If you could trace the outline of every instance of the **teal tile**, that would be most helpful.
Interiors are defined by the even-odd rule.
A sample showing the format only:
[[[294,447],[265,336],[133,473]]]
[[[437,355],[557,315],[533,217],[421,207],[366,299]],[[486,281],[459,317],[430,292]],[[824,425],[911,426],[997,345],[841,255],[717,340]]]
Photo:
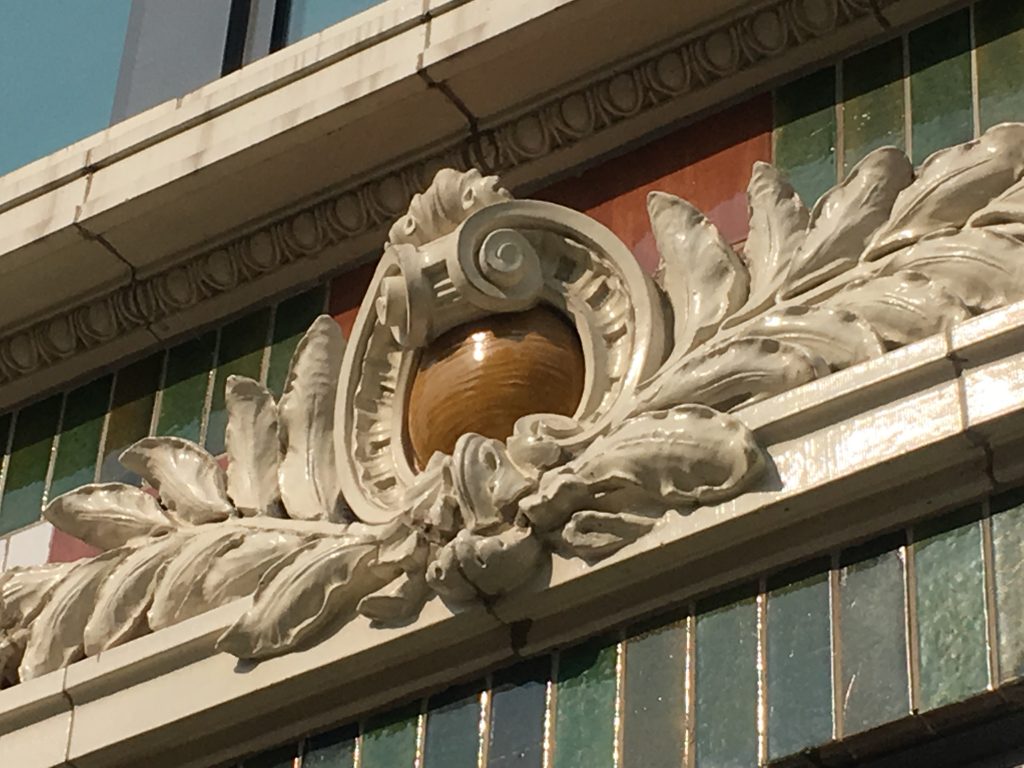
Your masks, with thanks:
[[[766,625],[766,678],[768,754],[772,760],[829,742],[833,732],[833,696],[831,654],[831,625],[828,562],[816,561],[805,567],[770,580],[768,587]]]
[[[53,441],[57,430],[62,400],[61,396],[54,396],[23,409],[16,415],[9,462],[7,467],[2,500],[0,504],[0,533],[6,533],[31,524],[40,519],[46,477],[49,466]]]
[[[1024,489],[1018,489],[993,498],[991,502],[994,576],[1000,683],[1024,677]]]
[[[696,701],[695,714],[696,768],[748,768],[757,764],[757,698],[758,694],[756,605],[753,597],[745,597],[737,602],[699,612],[696,622]]]
[[[959,701],[984,690],[988,683],[988,657],[986,633],[986,608],[980,507],[971,507],[915,527],[914,555],[920,675],[920,709],[927,710]]]
[[[546,706],[546,687],[550,675],[551,657],[540,657],[495,674],[492,689],[487,767],[492,768],[541,768],[543,760],[544,727]]]
[[[97,461],[105,414],[110,405],[111,376],[106,376],[69,392],[66,397],[62,421],[62,430],[54,462],[54,469],[48,496],[49,500],[95,480]]]
[[[483,685],[479,683],[474,685],[457,687],[430,698],[428,705],[424,749],[424,768],[477,768],[480,745],[481,698]]]
[[[168,351],[156,432],[159,435],[176,436],[196,442],[200,441],[203,411],[205,407],[211,371],[214,366],[214,356],[216,345],[216,332],[211,332],[180,344]]]
[[[623,701],[622,768],[678,768],[683,765],[686,720],[685,703],[686,650],[687,644],[685,618],[677,622],[635,635],[626,640]]]
[[[970,53],[970,13],[965,9],[909,33],[910,78],[913,162],[916,166],[937,150],[970,140],[973,136],[973,106]]]
[[[120,465],[119,456],[128,447],[149,434],[156,391],[158,387],[163,365],[163,352],[141,360],[118,371],[115,378],[113,398],[103,447],[100,474],[101,481],[139,483],[139,478]]]
[[[841,656],[843,733],[847,735],[860,732],[907,715],[910,711],[909,698],[903,551],[899,548],[905,541],[901,533],[843,553],[839,591],[839,629]]]
[[[1024,120],[1024,3],[1001,0],[984,0],[974,5],[975,38],[980,119],[982,130],[1002,122]]]
[[[275,310],[273,335],[269,352],[270,357],[268,365],[267,384],[268,389],[278,396],[282,393],[292,355],[300,340],[317,316],[323,313],[325,297],[325,288],[321,286],[281,302]]]
[[[415,704],[371,720],[367,723],[363,732],[360,768],[414,768],[416,756],[417,728],[419,705]]]
[[[905,126],[902,40],[898,38],[846,59],[843,63],[843,155],[844,175],[871,151],[883,146],[905,147]]]
[[[242,768],[294,768],[298,753],[298,744],[288,744],[243,760]]]
[[[345,726],[307,739],[303,755],[302,768],[353,768],[354,764],[356,739],[358,731],[355,726]]]
[[[223,327],[220,332],[217,367],[204,447],[212,454],[219,455],[225,451],[224,441],[227,418],[225,400],[225,388],[228,375],[240,375],[255,379],[260,379],[262,362],[270,314],[270,309],[265,309],[250,314]]]
[[[801,199],[809,206],[836,183],[836,113],[835,106],[836,88],[835,67],[827,67],[774,91],[773,163],[779,168],[785,171]]]
[[[559,657],[555,699],[557,703],[555,717],[553,765],[557,768],[574,768],[581,766],[599,768],[613,765],[616,685],[617,643],[604,639],[597,639],[562,652]]]

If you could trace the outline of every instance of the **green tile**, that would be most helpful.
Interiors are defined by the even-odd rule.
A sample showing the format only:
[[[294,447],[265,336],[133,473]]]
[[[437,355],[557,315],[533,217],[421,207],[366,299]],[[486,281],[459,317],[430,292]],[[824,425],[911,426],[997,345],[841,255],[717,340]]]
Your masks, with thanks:
[[[544,727],[546,704],[546,686],[549,678],[551,661],[550,657],[540,657],[495,674],[492,690],[487,768],[542,768]]]
[[[483,685],[479,683],[473,685],[455,687],[429,699],[424,747],[424,768],[477,768],[479,751],[480,704]]]
[[[787,756],[830,741],[833,732],[832,711],[831,629],[828,563],[819,561],[798,572],[783,575],[769,583],[766,625],[766,673],[768,752],[771,759]]]
[[[841,657],[843,734],[853,734],[907,715],[909,707],[903,553],[899,548],[905,539],[900,535],[877,540],[863,547],[844,552],[840,571],[839,626]]]
[[[95,480],[97,460],[105,415],[110,404],[110,390],[113,377],[105,376],[70,392],[66,396],[62,424],[62,429],[54,464],[54,470],[48,495],[50,499]]]
[[[795,189],[809,207],[836,182],[836,116],[835,105],[836,87],[834,67],[827,67],[792,83],[778,88],[774,94],[774,164],[786,172]]]
[[[970,140],[973,136],[973,107],[970,53],[970,13],[966,8],[909,33],[910,77],[913,161],[916,166],[937,150]]]
[[[102,454],[100,478],[103,482],[119,481],[133,483],[139,482],[139,478],[121,466],[118,459],[122,451],[149,433],[154,403],[154,394],[159,385],[164,355],[160,353],[146,358],[118,371],[115,378],[113,399]]]
[[[999,666],[1001,682],[1024,677],[1024,488],[992,498],[992,528]]]
[[[368,721],[362,737],[361,768],[413,768],[416,758],[417,725],[419,708],[418,703]]]
[[[288,744],[246,759],[242,762],[242,768],[293,768],[298,753],[297,744]]]
[[[627,639],[625,646],[625,655],[622,768],[678,768],[683,765],[685,724],[686,625],[684,620]]]
[[[695,713],[696,743],[696,768],[744,768],[757,765],[757,693],[758,689],[756,604],[752,596],[722,607],[714,608],[698,615],[696,623],[696,704]]]
[[[357,728],[353,726],[345,726],[307,739],[302,762],[302,768],[353,768],[354,763]]]
[[[23,409],[16,415],[13,438],[0,507],[0,533],[6,533],[39,521],[44,495],[45,482],[50,460],[53,439],[58,427],[62,398],[54,396]]]
[[[259,380],[270,315],[270,309],[265,309],[250,314],[223,327],[220,332],[218,362],[205,441],[206,450],[215,455],[223,453],[225,448],[224,440],[227,417],[225,403],[225,386],[228,375],[240,375]]]
[[[200,440],[203,410],[205,406],[210,373],[214,366],[214,356],[216,345],[216,332],[210,332],[202,336],[187,341],[168,350],[156,433],[160,435],[177,436],[196,442]]]
[[[902,39],[895,39],[843,61],[843,111],[844,173],[848,173],[868,153],[882,146],[905,147],[905,121],[904,104]]]
[[[926,710],[956,702],[985,689],[988,683],[988,659],[986,633],[986,609],[980,507],[971,507],[915,528],[914,556],[920,675],[920,709]]]
[[[1024,120],[1024,3],[1001,0],[985,0],[975,4],[974,13],[978,90],[981,130],[1002,122]]]
[[[605,639],[597,639],[562,652],[559,657],[556,696],[555,731],[553,761],[555,768],[575,768],[581,766],[599,768],[613,765],[617,648],[616,643]]]
[[[292,355],[298,343],[315,318],[323,312],[325,287],[319,287],[281,302],[276,308],[267,377],[267,387],[278,397],[283,389]]]

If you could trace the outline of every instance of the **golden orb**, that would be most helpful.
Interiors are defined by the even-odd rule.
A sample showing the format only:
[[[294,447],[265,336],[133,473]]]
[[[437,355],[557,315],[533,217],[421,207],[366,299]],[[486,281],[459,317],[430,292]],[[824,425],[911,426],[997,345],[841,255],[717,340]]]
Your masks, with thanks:
[[[459,436],[471,432],[502,440],[511,435],[516,420],[531,413],[550,413],[571,416],[579,404],[584,384],[584,359],[579,337],[566,318],[552,308],[540,306],[524,312],[496,315],[449,330],[424,349],[414,379],[408,403],[407,432],[416,467],[423,468],[435,450],[451,454]]]

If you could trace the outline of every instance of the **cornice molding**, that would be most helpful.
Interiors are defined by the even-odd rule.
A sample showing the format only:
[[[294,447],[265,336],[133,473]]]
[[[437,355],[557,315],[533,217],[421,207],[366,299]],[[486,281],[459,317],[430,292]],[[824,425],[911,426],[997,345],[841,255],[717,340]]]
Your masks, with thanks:
[[[440,167],[507,173],[518,171],[653,112],[670,103],[690,97],[830,36],[855,22],[872,17],[901,0],[775,0],[623,65],[610,69],[573,88],[534,103],[456,143],[331,192],[310,205],[262,223],[249,232],[191,256],[162,271],[133,281],[108,293],[8,333],[0,341],[0,408],[61,384],[46,374],[55,366],[114,347],[117,341],[189,312],[261,281],[272,282],[294,264],[331,248],[369,241],[402,213],[412,196],[425,188]],[[163,335],[142,333],[151,346]],[[77,373],[89,369],[84,363],[73,368]]]

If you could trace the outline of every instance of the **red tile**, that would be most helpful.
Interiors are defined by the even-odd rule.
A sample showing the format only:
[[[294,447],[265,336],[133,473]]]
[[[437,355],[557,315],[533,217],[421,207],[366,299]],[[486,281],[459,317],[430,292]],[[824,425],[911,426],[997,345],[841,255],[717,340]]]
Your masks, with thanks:
[[[54,529],[50,544],[48,562],[70,562],[81,558],[93,556],[99,554],[100,550],[58,529]]]
[[[532,194],[536,198],[559,203],[585,212],[611,229],[632,249],[641,265],[650,272],[657,266],[657,255],[646,211],[646,195],[653,190],[668,192],[689,201],[705,213],[731,244],[745,241],[748,226],[745,192],[752,165],[757,160],[770,160],[772,115],[770,94],[754,98],[585,171],[579,175]]]
[[[364,296],[370,284],[377,265],[374,261],[338,276],[331,281],[328,307],[328,311],[340,325],[346,338],[349,337]]]

